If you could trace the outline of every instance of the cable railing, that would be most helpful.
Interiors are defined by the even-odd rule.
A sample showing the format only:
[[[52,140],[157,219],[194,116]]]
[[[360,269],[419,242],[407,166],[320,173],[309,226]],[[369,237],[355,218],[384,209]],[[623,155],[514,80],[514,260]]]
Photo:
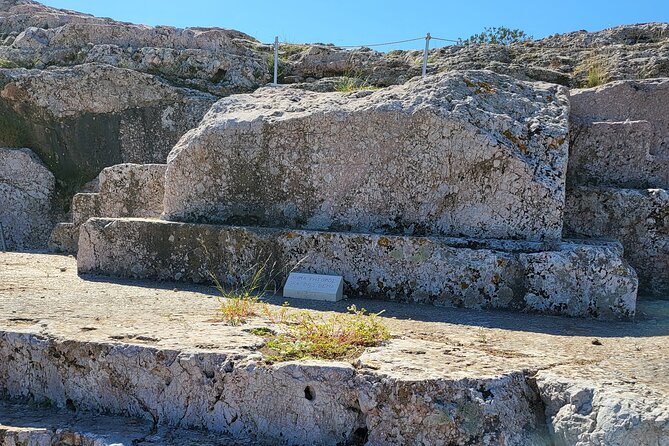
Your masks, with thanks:
[[[422,67],[422,78],[426,77],[427,73],[427,63],[428,63],[430,40],[435,40],[454,43],[461,43],[462,41],[431,36],[428,32],[424,37],[420,37],[389,42],[378,43],[359,45],[339,45],[336,47],[346,49],[379,47],[414,42],[424,40],[425,44],[423,52]],[[273,81],[272,85],[277,86],[278,84],[278,70],[279,66],[278,62],[279,58],[279,49],[280,45],[278,36],[276,36],[273,45],[274,56],[273,77]]]

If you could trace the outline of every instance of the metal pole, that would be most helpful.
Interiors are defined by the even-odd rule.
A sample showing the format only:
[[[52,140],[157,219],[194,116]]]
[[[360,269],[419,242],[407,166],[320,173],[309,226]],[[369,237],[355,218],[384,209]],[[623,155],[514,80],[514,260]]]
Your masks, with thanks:
[[[0,251],[7,251],[6,240],[5,242],[4,233],[3,227],[1,222],[0,225]]]
[[[278,85],[278,56],[279,40],[278,36],[275,37],[274,46],[274,58],[273,85]]]
[[[424,78],[426,77],[427,67],[428,58],[429,46],[429,42],[431,38],[431,36],[429,32],[426,34],[425,41],[425,47],[423,56],[422,73],[422,77]]]

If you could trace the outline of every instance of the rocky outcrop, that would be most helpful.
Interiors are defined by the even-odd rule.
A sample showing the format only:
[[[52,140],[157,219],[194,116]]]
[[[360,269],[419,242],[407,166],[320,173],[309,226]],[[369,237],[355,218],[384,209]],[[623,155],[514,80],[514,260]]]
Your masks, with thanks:
[[[25,250],[42,249],[46,247],[49,234],[53,226],[52,201],[55,185],[55,180],[53,175],[45,165],[28,149],[12,149],[0,148],[0,220],[7,250]]]
[[[126,23],[48,7],[29,0],[3,1],[0,10],[3,18],[0,30],[5,36],[0,45],[0,58],[10,65],[40,68],[53,65],[64,66],[98,62],[163,76],[176,85],[183,85],[221,95],[251,91],[270,82],[271,46],[262,44],[246,34],[230,29],[154,27]],[[508,45],[465,45],[449,42],[449,46],[431,50],[428,67],[430,73],[454,70],[487,69],[527,80],[536,80],[578,87],[586,85],[589,70],[596,67],[607,80],[646,78],[669,75],[669,25],[661,22],[617,27],[595,32],[581,31]],[[421,51],[394,51],[383,53],[366,48],[348,50],[331,45],[283,43],[280,48],[279,75],[281,83],[296,83],[307,88],[322,87],[332,89],[333,85],[317,84],[316,80],[336,76],[354,77],[377,86],[401,84],[421,73]],[[442,36],[452,40],[460,36]],[[416,42],[419,49],[423,42]]]
[[[561,236],[567,154],[567,128],[568,106],[565,89],[553,85],[526,83],[485,71],[450,73],[375,92],[320,94],[290,89],[264,89],[249,95],[236,95],[219,101],[205,117],[200,126],[184,136],[169,155],[165,189],[165,219],[182,221],[201,221],[321,230],[344,230],[381,233],[556,240]]]
[[[643,81],[624,81],[611,83],[599,88],[571,91],[571,135],[570,156],[567,180],[568,185],[565,216],[565,235],[571,237],[606,237],[620,240],[625,248],[625,255],[639,274],[642,293],[663,296],[669,291],[669,205],[667,189],[669,185],[669,117],[665,111],[669,98],[669,79],[655,79]]]
[[[669,445],[669,406],[661,395],[657,395],[650,389],[628,389],[610,386],[581,379],[568,379],[552,373],[540,372],[537,377],[537,385],[543,401],[551,435],[556,446],[576,446],[599,445],[615,446],[638,445]]]
[[[549,82],[575,87],[587,86],[589,71],[594,70],[606,81],[669,76],[669,25],[664,22],[615,27],[595,32],[580,31],[507,45],[466,45],[450,44],[430,51],[428,72],[432,73],[455,70],[487,69],[521,79]],[[343,51],[335,46],[315,45],[285,45],[283,49],[283,63],[281,72],[286,83],[298,82],[303,88],[312,88],[316,79],[334,76],[353,77],[373,85],[385,86],[404,82],[412,77],[421,75],[422,51],[394,51],[384,54],[365,48],[352,51]],[[320,85],[331,90],[336,86]]]
[[[32,148],[55,174],[64,189],[71,191],[97,175],[102,168],[124,162],[147,163],[164,162],[169,151],[182,134],[196,125],[215,99],[212,95],[174,87],[154,76],[100,64],[88,64],[75,67],[46,70],[0,70],[0,111],[4,117],[0,123],[0,142],[8,146],[27,146]]]
[[[98,192],[75,194],[72,200],[71,211],[72,223],[59,223],[52,233],[49,242],[49,247],[52,252],[76,253],[78,247],[79,227],[91,217],[129,217],[160,218],[163,209],[164,177],[166,166],[162,164],[121,164],[103,169],[99,176]]]
[[[620,248],[615,245],[593,245],[565,243],[552,244],[512,241],[416,237],[232,227],[135,219],[91,219],[81,227],[80,246],[77,258],[79,272],[127,277],[209,282],[213,273],[223,283],[238,286],[248,280],[248,273],[266,265],[268,278],[279,289],[289,270],[298,265],[302,272],[343,275],[347,295],[471,308],[502,308],[520,311],[611,319],[631,317],[635,312],[637,281],[636,274],[621,258]]]
[[[102,63],[166,77],[175,84],[198,89],[221,95],[252,90],[268,81],[267,59],[268,51],[264,54],[260,50],[261,45],[252,37],[235,30],[212,28],[193,28],[181,29],[165,26],[155,27],[126,23],[48,7],[32,1],[4,1],[0,8],[2,16],[0,31],[5,35],[4,44],[0,46],[0,58],[14,65],[41,69],[48,66],[71,66],[89,63]]]

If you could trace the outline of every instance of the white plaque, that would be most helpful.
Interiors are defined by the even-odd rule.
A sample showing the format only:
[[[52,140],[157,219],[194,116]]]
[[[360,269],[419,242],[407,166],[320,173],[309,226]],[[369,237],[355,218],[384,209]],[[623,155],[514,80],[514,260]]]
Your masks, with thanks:
[[[290,273],[283,290],[283,296],[289,298],[294,298],[327,301],[340,301],[343,297],[343,276],[320,275],[318,274],[296,273]]]

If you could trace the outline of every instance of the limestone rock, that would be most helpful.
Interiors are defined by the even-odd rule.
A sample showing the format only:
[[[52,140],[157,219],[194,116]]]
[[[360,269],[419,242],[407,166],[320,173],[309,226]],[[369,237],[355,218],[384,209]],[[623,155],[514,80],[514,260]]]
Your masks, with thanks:
[[[111,276],[209,282],[213,273],[223,283],[238,286],[249,280],[249,272],[265,264],[270,285],[280,289],[287,273],[298,264],[301,272],[342,275],[345,282],[344,293],[348,295],[472,308],[501,308],[532,312],[611,319],[632,317],[635,313],[637,281],[635,272],[621,258],[619,248],[606,245],[587,245],[568,243],[536,243],[520,241],[474,240],[286,230],[219,226],[136,219],[90,219],[81,228],[77,260],[79,272]]]
[[[239,31],[215,28],[191,28],[181,29],[164,26],[155,27],[125,23],[45,6],[33,1],[2,1],[0,31],[5,37],[0,46],[0,57],[8,64],[25,67],[70,66],[91,62],[98,62],[149,73],[158,73],[175,84],[188,86],[220,95],[251,91],[271,81],[269,66],[273,49]],[[595,32],[579,31],[511,45],[461,45],[451,42],[447,47],[431,49],[428,67],[430,74],[451,70],[488,69],[524,80],[534,80],[578,87],[586,83],[588,69],[594,64],[600,64],[605,75],[611,80],[669,76],[669,25],[663,22],[620,26]],[[365,48],[351,50],[320,43],[314,44],[284,44],[280,46],[279,77],[280,83],[294,83],[305,86],[318,79],[336,76],[355,76],[376,86],[401,84],[420,74],[422,55],[420,50],[380,52]],[[441,38],[455,39],[466,36],[445,36]],[[417,50],[423,42],[416,42]]]
[[[625,256],[639,274],[641,288],[644,292],[662,296],[669,292],[669,194],[664,189],[622,189],[606,187],[582,186],[570,190],[567,196],[565,220],[565,233],[571,236],[586,237],[610,237],[621,241],[625,249]]]
[[[159,218],[162,213],[163,205],[165,164],[133,164],[127,163],[113,166],[103,169],[97,179],[97,192],[79,193],[75,194],[72,200],[71,211],[72,223],[64,223],[57,225],[51,235],[49,246],[52,251],[75,254],[78,248],[79,227],[91,217],[130,217]]]
[[[162,213],[163,207],[165,164],[121,164],[103,169],[100,175],[100,212],[95,216],[114,217],[131,217],[158,218]]]
[[[669,101],[669,78],[646,80],[613,82],[597,88],[570,91],[572,129],[571,138],[571,154],[569,170],[569,182],[576,184],[606,185],[627,188],[669,188],[669,116],[666,112],[666,105]]]
[[[196,125],[215,99],[211,95],[172,86],[155,76],[99,64],[86,64],[71,68],[59,68],[48,70],[0,70],[0,111],[5,117],[0,125],[0,141],[6,145],[31,147],[45,162],[66,188],[75,189],[96,176],[102,168],[123,162],[148,163],[165,161],[169,151],[182,134]]]
[[[614,186],[624,188],[638,188],[669,187],[669,159],[650,153],[658,147],[652,143],[653,131],[651,124],[646,120],[636,121],[629,120],[613,122],[605,121],[588,123],[572,122],[571,127],[570,155],[568,173],[568,185],[584,184]]]
[[[6,397],[49,401],[57,407],[66,407],[68,400],[80,410],[143,418],[153,421],[158,430],[164,425],[205,429],[213,433],[221,432],[241,441],[256,438],[263,444],[290,445],[375,444],[440,444],[445,438],[456,444],[479,442],[486,445],[506,444],[512,446],[551,444],[544,436],[544,424],[540,417],[539,396],[528,383],[522,371],[511,371],[499,376],[482,375],[472,379],[454,379],[444,374],[417,379],[407,372],[396,371],[389,376],[372,370],[357,371],[351,364],[343,362],[301,361],[262,366],[259,354],[250,349],[188,351],[157,346],[109,342],[90,342],[63,341],[39,334],[2,331],[0,335],[0,392]]]
[[[16,65],[31,68],[43,68],[47,66],[67,66],[97,62],[167,77],[177,84],[211,92],[220,95],[252,90],[268,81],[267,59],[269,48],[263,54],[258,48],[262,46],[255,39],[239,31],[216,28],[190,28],[182,29],[166,26],[156,27],[126,23],[65,10],[56,9],[30,1],[20,1],[1,4],[3,18],[0,30],[14,39],[0,46],[0,57]]]
[[[0,148],[0,222],[3,228],[6,245],[8,250],[33,250],[46,248],[50,232],[53,226],[52,207],[52,201],[55,185],[55,180],[53,175],[34,153],[27,149],[12,149]]]
[[[567,91],[555,85],[525,83],[484,71],[445,74],[374,92],[318,94],[299,90],[270,88],[248,95],[237,95],[218,101],[196,129],[184,136],[169,155],[165,188],[165,219],[184,221],[204,221],[325,230],[528,239],[560,239],[561,233],[567,151]]]
[[[62,222],[55,225],[55,226],[51,232],[48,243],[48,248],[50,252],[68,254],[75,254],[78,249],[79,227],[70,222]]]
[[[540,372],[537,377],[537,385],[545,406],[550,430],[556,446],[569,446],[604,445],[609,446],[654,445],[665,446],[669,445],[669,406],[660,396],[654,395],[652,391],[641,392],[640,389],[627,390],[622,386],[611,386],[571,378],[566,379],[549,372]]]

